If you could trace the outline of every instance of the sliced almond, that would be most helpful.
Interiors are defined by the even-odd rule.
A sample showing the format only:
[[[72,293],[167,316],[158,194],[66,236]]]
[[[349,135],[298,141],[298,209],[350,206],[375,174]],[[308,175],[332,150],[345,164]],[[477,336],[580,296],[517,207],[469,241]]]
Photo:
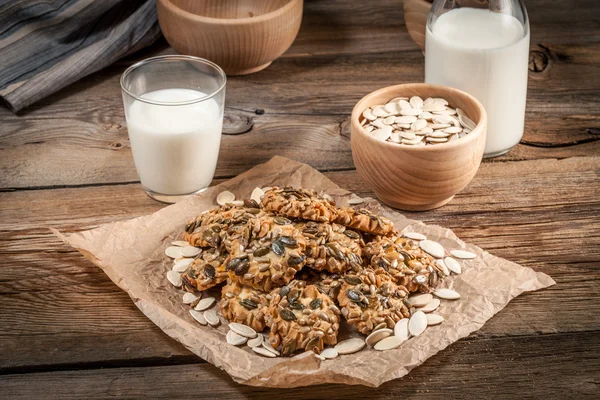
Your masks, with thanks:
[[[400,337],[396,336],[391,336],[384,338],[378,342],[374,345],[374,349],[377,350],[381,351],[393,349],[399,347],[405,340]]]
[[[432,300],[433,300],[433,296],[432,295],[427,293],[428,294],[420,294],[412,296],[408,298],[407,302],[410,307],[422,307],[426,305]]]
[[[434,290],[433,294],[437,297],[448,300],[455,300],[460,298],[460,294],[457,292],[451,289],[445,288],[439,288],[435,290]]]
[[[427,314],[426,317],[428,326],[438,325],[444,321],[444,318],[441,316],[437,314]]]
[[[270,358],[275,358],[277,355],[269,350],[263,347],[252,347],[252,350],[256,353],[263,356]]]
[[[170,246],[165,249],[165,254],[169,257],[173,259],[175,259],[179,257],[181,257],[181,251],[182,247],[176,246]]]
[[[180,273],[179,273],[175,271],[171,270],[167,272],[167,278],[170,283],[174,286],[177,287],[181,287],[182,285],[182,279]]]
[[[198,299],[198,298],[199,297],[192,293],[186,292],[183,296],[183,303],[186,304],[190,304],[194,302]]]
[[[194,310],[190,310],[190,313],[195,320],[202,325],[207,325],[208,323],[204,317],[203,313]]]
[[[460,259],[471,259],[476,258],[476,254],[468,251],[462,250],[451,250],[450,253],[453,256]]]
[[[235,195],[231,192],[226,190],[219,193],[216,199],[217,203],[217,204],[222,205],[233,202],[235,199]]]
[[[394,329],[394,335],[404,339],[405,340],[409,338],[410,337],[410,333],[408,327],[409,322],[409,318],[403,318],[396,323]]]
[[[419,247],[424,251],[432,256],[436,258],[443,258],[445,254],[445,251],[442,245],[434,241],[430,240],[424,240],[419,242]]]
[[[253,338],[257,337],[257,333],[255,330],[248,326],[243,324],[233,322],[228,325],[231,330],[239,334],[248,338]]]
[[[353,339],[348,339],[338,343],[334,348],[340,354],[349,354],[354,353],[361,350],[365,345],[365,341],[359,338],[351,338]]]
[[[321,356],[326,359],[333,359],[337,357],[338,357],[339,353],[338,352],[335,348],[327,348],[320,352],[320,354]]]
[[[392,335],[394,332],[390,329],[384,328],[372,332],[365,340],[366,344],[370,347],[371,347],[375,346],[378,342],[387,337]]]
[[[441,304],[440,299],[436,298],[434,298],[428,303],[424,306],[418,309],[417,311],[421,311],[425,313],[429,313],[435,311],[440,305]]]
[[[460,263],[458,261],[451,257],[446,257],[444,260],[445,264],[448,268],[448,269],[456,274],[461,274],[462,270]]]
[[[403,235],[405,237],[414,240],[426,240],[427,238],[426,236],[420,233],[414,232],[404,232]]]
[[[427,319],[426,314],[421,311],[416,311],[409,319],[408,327],[410,334],[414,336],[418,336],[424,332],[427,326]]]
[[[249,338],[247,343],[249,347],[258,347],[262,346],[264,340],[264,336],[262,334],[258,333],[256,337],[251,339],[250,340]]]
[[[235,346],[239,346],[242,345],[247,342],[248,339],[246,337],[242,336],[231,330],[226,334],[226,342]]]
[[[200,300],[194,309],[197,311],[202,311],[206,310],[211,307],[215,304],[216,300],[214,297],[208,297]]]
[[[205,311],[204,312],[204,317],[208,323],[209,324],[214,327],[218,326],[220,324],[220,320],[215,309],[213,308],[214,309],[209,309]]]

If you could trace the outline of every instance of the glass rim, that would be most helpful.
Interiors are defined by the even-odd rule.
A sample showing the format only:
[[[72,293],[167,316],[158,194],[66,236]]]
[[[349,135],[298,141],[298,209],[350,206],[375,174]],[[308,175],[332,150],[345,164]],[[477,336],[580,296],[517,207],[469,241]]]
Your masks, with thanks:
[[[222,68],[212,61],[198,57],[186,55],[162,55],[148,58],[137,62],[126,69],[120,77],[120,85],[122,91],[136,100],[149,104],[163,106],[180,106],[193,104],[208,100],[216,95],[225,88],[227,81],[227,77]],[[167,60],[192,61],[197,63],[201,63],[211,67],[218,72],[223,81],[219,87],[211,93],[205,96],[195,99],[177,102],[168,102],[151,100],[135,94],[125,87],[124,80],[133,71],[147,64],[164,61]]]

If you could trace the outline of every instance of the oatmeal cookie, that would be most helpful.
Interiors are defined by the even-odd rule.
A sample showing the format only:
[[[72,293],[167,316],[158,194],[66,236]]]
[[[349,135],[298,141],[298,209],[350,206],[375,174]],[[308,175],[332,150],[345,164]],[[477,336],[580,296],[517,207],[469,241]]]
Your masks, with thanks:
[[[292,218],[297,218],[321,222],[331,222],[336,218],[337,214],[335,203],[323,197],[319,196],[316,192],[309,190],[287,187],[282,189],[278,188],[273,188],[267,191],[262,197],[261,204],[263,209],[269,211]]]
[[[404,287],[410,292],[419,292],[428,293],[437,285],[440,278],[444,276],[440,267],[430,255],[421,250],[417,242],[411,240],[403,237],[391,236],[393,237],[381,237],[365,246],[363,252],[366,263],[374,269],[381,269],[387,272],[391,276],[395,283]]]
[[[265,330],[265,315],[270,304],[271,295],[239,284],[239,283],[228,280],[227,284],[222,288],[222,297],[219,303],[219,307],[224,317],[231,322],[243,323],[258,332]]]
[[[194,290],[203,291],[224,282],[228,276],[225,266],[226,255],[215,249],[208,249],[192,262],[185,272],[181,275],[183,286],[187,291],[193,292]]]
[[[337,216],[334,222],[359,231],[371,234],[380,235],[388,235],[398,233],[392,221],[386,218],[371,212],[365,209],[355,209],[346,207],[338,209]]]
[[[282,355],[289,355],[299,350],[312,351],[318,354],[322,351],[325,345],[336,345],[339,326],[339,310],[335,305],[330,297],[321,293],[314,285],[308,285],[303,281],[293,281],[288,285],[272,291],[272,301],[267,318],[267,323],[270,328],[270,342],[274,348],[281,346]]]
[[[348,323],[356,327],[359,332],[368,335],[373,331],[385,327],[393,329],[397,321],[410,315],[409,310],[404,302],[408,295],[408,290],[395,284],[390,276],[384,270],[373,270],[368,268],[355,275],[344,275],[344,283],[339,293],[338,300],[342,314],[346,319]]]
[[[306,265],[318,271],[326,270],[332,273],[342,273],[348,269],[352,269],[358,272],[362,267],[362,248],[364,245],[361,234],[355,231],[348,229],[342,225],[326,223],[318,223],[310,221],[297,224],[298,228],[306,238],[307,244],[304,254],[307,256]]]
[[[306,248],[306,241],[301,232],[286,218],[282,217],[265,215],[248,221],[250,240],[248,246],[236,246],[226,261],[226,268],[231,279],[243,285],[267,292],[274,287],[282,286],[291,281],[296,273],[305,265],[306,257],[303,253]]]

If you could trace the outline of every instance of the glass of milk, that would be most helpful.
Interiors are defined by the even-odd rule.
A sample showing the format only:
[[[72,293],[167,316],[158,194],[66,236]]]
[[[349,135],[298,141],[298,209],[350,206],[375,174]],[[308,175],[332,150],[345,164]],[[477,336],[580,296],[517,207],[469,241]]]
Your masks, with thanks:
[[[435,0],[430,11],[426,28],[425,73],[425,82],[455,87],[469,93],[478,99],[486,109],[488,117],[487,136],[484,157],[494,157],[506,153],[521,140],[523,134],[527,87],[529,45],[530,39],[529,24],[526,9],[522,0]]]
[[[135,165],[143,187],[149,196],[159,201],[173,203],[205,189],[210,185],[215,172],[220,146],[224,109],[226,75],[220,67],[210,61],[195,57],[178,55],[170,55],[146,59],[128,68],[121,77],[121,85],[128,131]]]

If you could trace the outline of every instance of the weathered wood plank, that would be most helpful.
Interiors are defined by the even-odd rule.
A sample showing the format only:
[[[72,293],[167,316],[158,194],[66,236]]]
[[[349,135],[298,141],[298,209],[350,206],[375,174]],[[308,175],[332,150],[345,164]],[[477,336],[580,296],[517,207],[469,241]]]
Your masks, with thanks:
[[[113,362],[122,363],[136,359],[169,360],[190,355],[186,350],[165,335],[140,313],[125,293],[112,284],[101,271],[49,233],[48,226],[67,229],[79,226],[90,227],[113,220],[129,218],[153,212],[164,206],[146,197],[138,184],[70,189],[37,190],[0,193],[0,254],[4,260],[0,273],[0,338],[1,368],[10,369],[40,365]],[[600,179],[600,159],[591,158],[484,164],[475,180],[446,207],[425,213],[411,213],[410,217],[452,228],[460,237],[500,256],[549,273],[559,283],[550,289],[526,295],[516,299],[472,337],[480,338],[541,333],[591,331],[600,328],[600,298],[591,296],[600,287],[600,272],[596,267],[600,261],[600,202],[595,195]],[[361,195],[373,195],[354,171],[338,171],[325,174],[335,182]],[[25,346],[32,351],[23,352]],[[57,349],[50,352],[40,349]]]
[[[600,360],[596,355],[600,352],[600,332],[581,334],[556,334],[506,339],[462,340],[434,356],[403,379],[389,382],[376,389],[359,386],[325,385],[290,389],[261,389],[236,384],[225,373],[208,364],[199,364],[138,368],[115,368],[20,374],[0,376],[0,391],[5,399],[26,399],[42,397],[46,399],[102,399],[110,397],[129,398],[175,398],[188,399],[206,398],[235,399],[239,398],[332,399],[364,398],[373,399],[403,399],[492,398],[543,398],[552,399],[597,397],[599,392]]]

